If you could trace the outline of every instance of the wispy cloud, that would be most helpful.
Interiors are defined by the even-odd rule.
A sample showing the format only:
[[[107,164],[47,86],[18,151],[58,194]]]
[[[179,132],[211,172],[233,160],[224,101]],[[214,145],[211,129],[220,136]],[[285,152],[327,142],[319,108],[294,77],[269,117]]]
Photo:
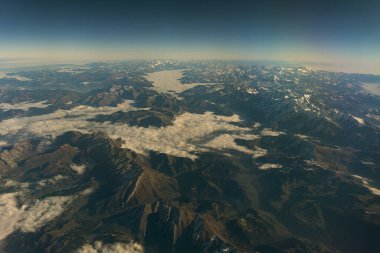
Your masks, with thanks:
[[[47,223],[60,215],[64,211],[66,206],[74,199],[74,196],[60,196],[48,197],[40,200],[36,200],[31,206],[24,204],[19,207],[19,203],[18,198],[24,193],[20,192],[14,192],[0,195],[0,241],[4,239],[15,230],[20,230],[24,232],[35,232]]]
[[[67,196],[53,196],[42,198],[34,199],[30,196],[33,186],[44,187],[48,184],[55,184],[67,178],[61,175],[57,175],[53,177],[29,183],[19,182],[12,180],[6,180],[2,187],[15,189],[15,191],[10,193],[0,194],[0,242],[15,231],[30,232],[36,232],[51,221],[60,216],[72,202],[77,198],[91,194],[95,189],[90,187],[76,194]]]

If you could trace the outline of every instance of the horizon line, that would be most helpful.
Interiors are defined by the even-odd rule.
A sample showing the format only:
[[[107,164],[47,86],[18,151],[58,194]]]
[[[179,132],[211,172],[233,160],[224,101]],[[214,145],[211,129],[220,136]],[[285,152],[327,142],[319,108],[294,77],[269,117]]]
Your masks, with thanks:
[[[281,67],[281,64],[286,65],[294,65],[292,66],[283,66],[286,67],[307,67],[314,70],[340,73],[357,74],[380,75],[380,68],[374,71],[357,70],[352,66],[362,66],[360,65],[336,63],[325,61],[292,60],[256,58],[249,59],[237,58],[173,58],[171,57],[141,58],[97,59],[58,59],[54,57],[47,58],[47,57],[0,57],[0,70],[23,68],[40,67],[47,67],[57,65],[83,65],[95,63],[117,63],[139,61],[166,61],[189,62],[193,61],[196,62],[224,62],[263,63],[262,67],[268,65]],[[10,66],[5,66],[9,62]],[[351,69],[347,69],[347,67],[351,67]]]

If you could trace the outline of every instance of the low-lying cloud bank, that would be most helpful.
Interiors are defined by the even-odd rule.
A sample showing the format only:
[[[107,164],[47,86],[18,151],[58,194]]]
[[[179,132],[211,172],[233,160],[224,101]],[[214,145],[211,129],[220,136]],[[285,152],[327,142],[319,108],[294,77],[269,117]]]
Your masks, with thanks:
[[[165,70],[146,74],[146,79],[152,82],[153,87],[152,89],[162,93],[169,93],[171,94],[176,93],[180,93],[187,90],[197,86],[202,86],[214,85],[214,83],[187,83],[183,84],[180,80],[183,76],[183,70]]]
[[[92,188],[88,188],[77,194],[66,196],[53,196],[31,200],[30,189],[34,188],[35,186],[44,187],[48,184],[55,184],[66,178],[61,175],[57,175],[49,179],[46,179],[30,183],[19,182],[11,180],[5,180],[5,181],[0,188],[6,188],[7,192],[10,188],[14,190],[14,192],[0,194],[0,243],[9,235],[15,231],[20,231],[25,233],[30,232],[36,232],[51,221],[60,216],[70,204],[73,201],[79,197],[91,194],[94,189]]]
[[[49,197],[39,200],[38,199],[30,206],[24,204],[20,206],[18,199],[22,194],[22,192],[14,192],[0,195],[0,241],[6,238],[8,235],[17,230],[21,230],[23,232],[35,232],[50,221],[62,214],[66,207],[75,197],[73,196],[59,196]]]
[[[26,139],[37,136],[48,136],[55,137],[60,134],[71,130],[86,131],[91,130],[91,124],[87,120],[95,117],[98,115],[108,115],[118,111],[122,111],[135,110],[136,108],[131,105],[132,101],[126,101],[120,104],[116,107],[93,107],[81,105],[68,110],[62,110],[60,109],[52,113],[42,115],[27,117],[18,117],[0,121],[0,140],[11,144],[19,141],[23,139]]]
[[[144,153],[149,150],[160,152],[182,157],[196,158],[198,152],[205,152],[216,149],[221,150],[234,150],[245,153],[257,158],[265,154],[265,150],[258,148],[253,150],[235,143],[235,139],[241,139],[254,140],[260,138],[261,135],[252,134],[252,128],[238,126],[237,124],[241,121],[238,115],[226,116],[220,116],[209,112],[202,114],[184,113],[176,118],[171,126],[159,128],[152,127],[147,128],[132,126],[122,123],[98,122],[88,121],[98,115],[105,115],[113,113],[117,111],[129,111],[138,109],[131,105],[131,101],[126,101],[116,107],[102,107],[78,106],[68,110],[58,110],[52,113],[37,116],[13,118],[0,122],[0,141],[6,142],[10,144],[17,142],[21,140],[36,137],[55,137],[67,131],[79,131],[85,133],[90,133],[96,131],[102,131],[114,138],[120,138],[125,141],[124,147],[131,149],[139,153]],[[265,129],[263,136],[269,135],[276,136],[269,129]]]
[[[214,149],[223,150],[232,149],[253,155],[254,152],[242,146],[237,145],[234,140],[238,138],[253,140],[258,138],[258,136],[250,133],[252,129],[238,126],[234,123],[240,122],[240,118],[236,115],[228,117],[224,116],[219,116],[209,112],[204,114],[184,113],[176,118],[172,125],[164,128],[152,128],[128,127],[125,125],[116,124],[112,125],[108,123],[98,126],[111,137],[117,138],[119,137],[125,141],[124,147],[131,149],[139,153],[143,153],[148,150],[152,150],[164,153],[182,157],[196,158],[198,152],[206,152]]]

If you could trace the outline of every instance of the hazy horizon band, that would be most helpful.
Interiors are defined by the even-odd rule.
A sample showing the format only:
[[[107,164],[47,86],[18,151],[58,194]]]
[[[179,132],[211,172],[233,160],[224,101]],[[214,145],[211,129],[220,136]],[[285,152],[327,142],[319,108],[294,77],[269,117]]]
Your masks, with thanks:
[[[380,1],[366,0],[362,1],[324,0],[318,2],[306,0],[276,1],[255,1],[239,0],[233,2],[208,0],[180,1],[169,0],[161,1],[113,1],[87,0],[47,1],[3,0],[0,9],[0,58],[38,58],[42,61],[61,62],[81,62],[144,59],[240,60],[264,60],[294,62],[308,62],[329,64],[339,71],[367,73],[380,73]]]

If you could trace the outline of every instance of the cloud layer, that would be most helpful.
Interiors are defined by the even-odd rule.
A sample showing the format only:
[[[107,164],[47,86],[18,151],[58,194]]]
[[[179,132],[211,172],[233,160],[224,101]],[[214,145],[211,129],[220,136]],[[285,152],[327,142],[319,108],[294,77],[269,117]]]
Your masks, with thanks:
[[[74,196],[59,196],[49,197],[39,200],[38,198],[31,206],[25,205],[20,205],[18,199],[24,193],[20,192],[9,193],[0,195],[0,241],[6,238],[8,235],[17,230],[21,230],[23,232],[35,232],[47,223],[62,214],[66,207],[74,198]]]
[[[184,91],[192,88],[199,85],[213,85],[213,83],[199,83],[183,84],[179,81],[183,76],[183,70],[164,70],[166,71],[161,71],[150,73],[146,75],[146,80],[151,81],[154,87],[152,89],[162,93],[180,93]]]
[[[29,191],[36,186],[40,187],[44,187],[48,184],[55,184],[67,178],[61,175],[57,175],[49,179],[45,179],[30,183],[19,182],[11,180],[4,180],[4,183],[0,186],[1,191],[3,186],[7,192],[10,188],[15,189],[14,192],[0,194],[0,242],[15,231],[30,232],[36,232],[48,223],[61,215],[71,203],[73,201],[79,197],[91,194],[94,190],[94,188],[88,188],[77,194],[66,196],[52,196],[33,200]]]
[[[121,123],[113,124],[109,122],[95,122],[87,120],[101,114],[110,114],[117,111],[122,111],[135,110],[130,101],[127,101],[115,107],[102,107],[96,108],[82,105],[68,110],[58,110],[50,114],[28,117],[13,118],[0,122],[0,141],[5,141],[9,143],[14,143],[23,139],[45,136],[46,137],[55,137],[67,131],[78,131],[86,133],[97,131],[102,131],[114,138],[121,138],[125,142],[123,147],[131,149],[139,153],[144,153],[148,150],[152,150],[177,156],[183,157],[196,158],[198,152],[204,152],[216,149],[221,150],[236,150],[257,157],[264,155],[265,153],[262,149],[252,150],[236,144],[235,139],[243,139],[254,140],[261,137],[252,133],[252,128],[238,126],[237,124],[241,121],[238,115],[226,116],[221,116],[208,112],[203,114],[183,113],[176,118],[171,126],[159,128],[152,127],[148,128],[133,126]],[[266,129],[266,134],[271,132]]]

